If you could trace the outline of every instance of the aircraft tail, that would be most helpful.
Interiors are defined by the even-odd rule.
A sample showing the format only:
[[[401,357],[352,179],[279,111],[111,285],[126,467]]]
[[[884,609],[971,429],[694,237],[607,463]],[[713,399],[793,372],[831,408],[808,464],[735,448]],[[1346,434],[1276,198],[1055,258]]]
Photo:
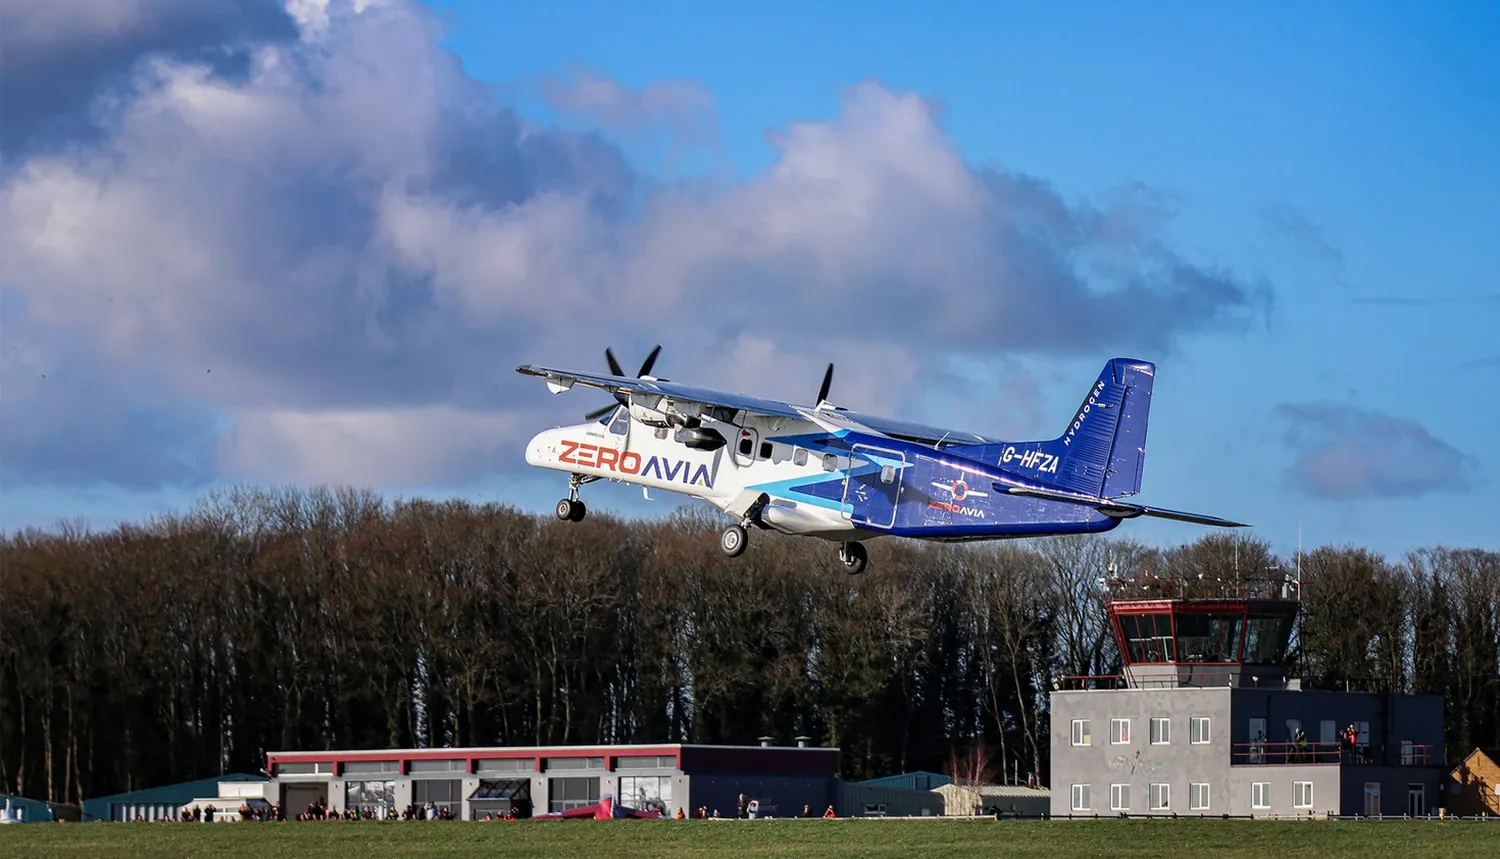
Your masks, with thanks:
[[[1141,488],[1148,420],[1155,367],[1152,363],[1128,358],[1111,358],[1085,396],[1063,433],[1053,440],[966,446],[963,452],[970,457],[992,463],[1059,490],[1100,498],[1119,498],[1137,494]]]

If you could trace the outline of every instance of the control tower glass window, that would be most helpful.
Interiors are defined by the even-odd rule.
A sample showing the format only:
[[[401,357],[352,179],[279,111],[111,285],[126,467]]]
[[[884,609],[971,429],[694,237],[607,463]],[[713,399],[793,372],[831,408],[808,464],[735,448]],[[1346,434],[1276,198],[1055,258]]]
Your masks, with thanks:
[[[1242,615],[1238,613],[1179,612],[1176,619],[1180,661],[1194,663],[1229,663],[1238,661]]]
[[[1244,662],[1248,664],[1263,665],[1274,665],[1283,663],[1294,619],[1292,614],[1267,616],[1253,616],[1248,619],[1246,629]]]
[[[1172,620],[1168,612],[1144,614],[1120,614],[1119,619],[1125,638],[1129,660],[1133,663],[1162,663],[1174,661],[1176,657],[1172,636]]]

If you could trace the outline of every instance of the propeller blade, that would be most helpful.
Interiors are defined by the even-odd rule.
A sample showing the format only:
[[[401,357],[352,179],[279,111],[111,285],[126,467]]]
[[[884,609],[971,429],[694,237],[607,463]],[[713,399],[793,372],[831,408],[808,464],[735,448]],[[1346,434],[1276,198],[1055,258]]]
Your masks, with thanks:
[[[585,415],[585,419],[589,421],[595,421],[618,408],[620,404],[611,404],[590,412]]]
[[[618,362],[613,355],[612,350],[606,347],[605,354],[609,369],[614,376],[624,376],[623,371]]]
[[[656,345],[651,351],[641,366],[638,377],[643,377],[649,374],[661,350],[661,345]]]
[[[834,367],[833,363],[829,363],[821,385],[816,403],[821,403],[826,402],[831,389],[831,383]]]

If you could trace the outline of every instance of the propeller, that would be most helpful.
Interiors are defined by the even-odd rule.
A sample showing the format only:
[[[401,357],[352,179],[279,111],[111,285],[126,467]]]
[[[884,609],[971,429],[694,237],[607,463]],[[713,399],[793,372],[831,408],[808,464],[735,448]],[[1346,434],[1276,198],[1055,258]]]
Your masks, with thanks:
[[[833,363],[829,363],[822,382],[816,402],[816,406],[820,407],[827,402],[831,387],[831,383],[834,367]]]
[[[642,363],[635,377],[639,379],[657,380],[650,373],[662,348],[657,344],[650,352]],[[625,394],[614,392],[616,403],[591,411],[584,418],[589,421],[594,421],[611,412],[620,405],[629,406],[629,400]],[[608,367],[612,375],[621,376],[626,375],[614,355],[611,348],[606,347],[605,354]]]

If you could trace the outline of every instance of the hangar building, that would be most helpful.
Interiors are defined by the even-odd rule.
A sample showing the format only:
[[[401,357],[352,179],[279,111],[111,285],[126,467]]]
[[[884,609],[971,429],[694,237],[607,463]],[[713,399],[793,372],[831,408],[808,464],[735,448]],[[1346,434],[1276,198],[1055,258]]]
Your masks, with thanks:
[[[701,807],[725,817],[736,816],[739,795],[758,802],[762,816],[793,817],[807,804],[817,813],[838,800],[838,748],[759,746],[686,745],[682,744],[643,745],[455,748],[343,751],[288,751],[267,753],[267,768],[273,777],[265,795],[290,819],[317,803],[332,811],[368,809],[379,816],[412,808],[431,814],[446,807],[457,819],[473,820],[514,810],[518,817],[589,806],[609,794],[625,806],[659,809],[671,817],[680,809],[690,817]]]

